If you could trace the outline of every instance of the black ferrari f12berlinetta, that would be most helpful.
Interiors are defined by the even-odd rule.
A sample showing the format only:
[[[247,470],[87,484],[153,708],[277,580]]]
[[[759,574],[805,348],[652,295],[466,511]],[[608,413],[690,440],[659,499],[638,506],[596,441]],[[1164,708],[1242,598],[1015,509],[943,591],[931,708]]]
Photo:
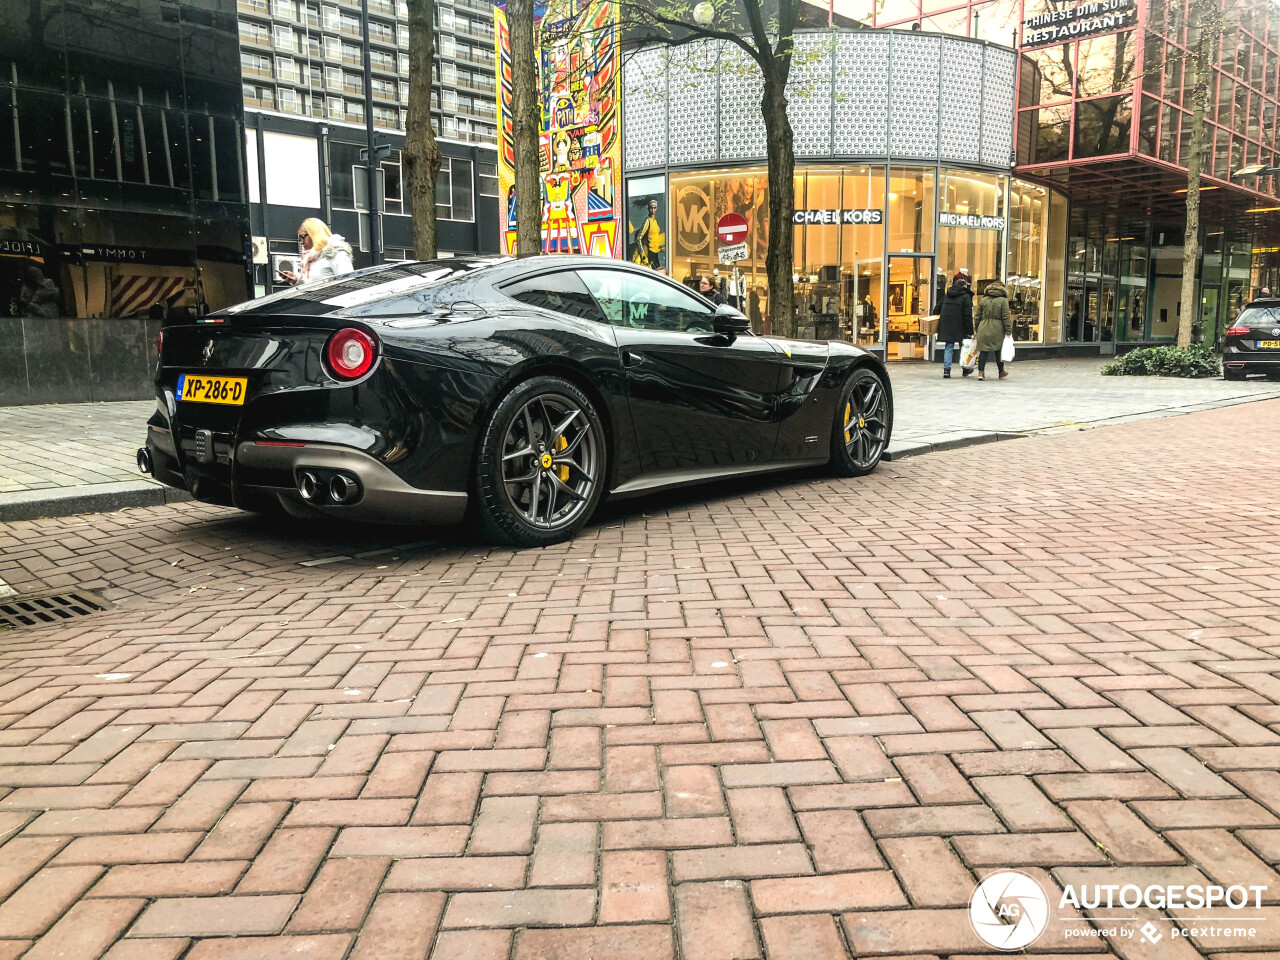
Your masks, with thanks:
[[[605,496],[617,498],[734,476],[828,463],[842,477],[873,471],[890,441],[893,408],[889,377],[877,357],[848,343],[787,340],[753,335],[744,314],[709,302],[664,276],[625,262],[572,255],[521,259],[471,258],[386,265],[257,299],[160,333],[156,408],[138,456],[140,469],[200,500],[252,510],[405,524],[450,523],[472,516],[487,537],[522,546],[550,544],[576,535]]]

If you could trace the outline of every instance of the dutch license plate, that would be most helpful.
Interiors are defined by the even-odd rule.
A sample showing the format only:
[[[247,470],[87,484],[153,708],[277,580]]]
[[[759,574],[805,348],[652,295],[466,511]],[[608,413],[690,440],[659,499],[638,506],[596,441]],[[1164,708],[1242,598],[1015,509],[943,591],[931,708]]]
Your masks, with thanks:
[[[1280,340],[1260,340],[1257,345],[1259,349],[1280,349]]]
[[[243,378],[180,375],[177,384],[176,399],[182,401],[212,403],[231,405],[242,405],[247,391],[247,379]]]

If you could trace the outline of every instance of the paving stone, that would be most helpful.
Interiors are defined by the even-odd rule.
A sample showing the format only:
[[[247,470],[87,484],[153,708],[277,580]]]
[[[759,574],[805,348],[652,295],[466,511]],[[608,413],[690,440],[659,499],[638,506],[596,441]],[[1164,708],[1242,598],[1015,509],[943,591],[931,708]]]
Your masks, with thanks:
[[[274,934],[281,931],[300,898],[286,895],[213,897],[179,899],[171,898],[158,899],[151,904],[128,932],[130,937],[200,937]]]

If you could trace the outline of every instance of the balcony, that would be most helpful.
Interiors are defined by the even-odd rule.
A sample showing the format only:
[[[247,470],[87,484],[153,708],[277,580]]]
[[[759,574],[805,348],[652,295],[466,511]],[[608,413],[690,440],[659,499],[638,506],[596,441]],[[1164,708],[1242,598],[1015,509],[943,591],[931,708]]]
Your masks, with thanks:
[[[239,12],[262,17],[268,17],[268,7],[265,0],[237,0],[237,9]]]

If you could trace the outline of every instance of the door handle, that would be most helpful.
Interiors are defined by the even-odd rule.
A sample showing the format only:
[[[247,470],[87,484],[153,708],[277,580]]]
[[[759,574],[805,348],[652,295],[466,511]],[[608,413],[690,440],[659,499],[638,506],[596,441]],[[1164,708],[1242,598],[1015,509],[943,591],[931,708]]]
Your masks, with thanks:
[[[622,351],[622,359],[624,366],[637,366],[640,362],[640,357],[631,351],[624,348]]]

